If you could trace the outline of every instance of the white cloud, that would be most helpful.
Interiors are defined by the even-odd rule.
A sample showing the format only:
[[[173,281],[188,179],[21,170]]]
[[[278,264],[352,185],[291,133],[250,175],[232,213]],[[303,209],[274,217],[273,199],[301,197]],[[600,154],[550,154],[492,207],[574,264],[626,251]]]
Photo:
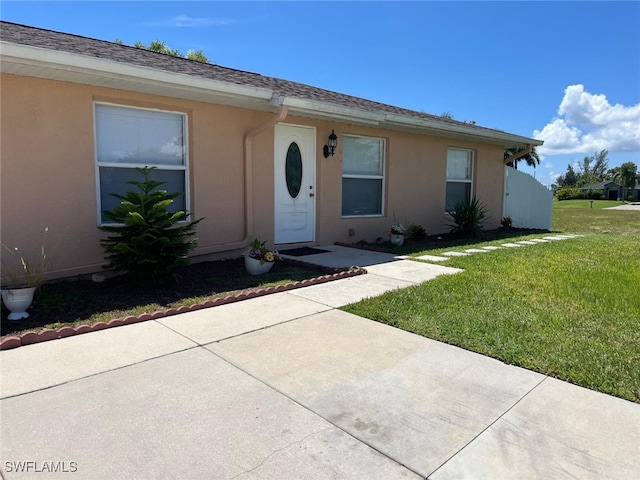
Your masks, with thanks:
[[[559,154],[572,153],[579,147],[581,131],[577,128],[568,125],[564,119],[557,118],[543,128],[542,131],[535,130],[533,134],[535,138],[544,140],[545,144],[537,149],[538,153],[551,154]]]
[[[554,119],[540,130],[534,130],[533,136],[545,141],[544,145],[538,148],[538,152],[542,154],[553,155],[577,153],[588,153],[605,149],[611,152],[634,151],[640,151],[640,104],[632,106],[624,106],[619,104],[611,105],[604,94],[592,94],[586,91],[583,85],[571,85],[566,88],[564,96],[558,109],[559,117]]]
[[[221,18],[198,18],[190,17],[186,15],[179,15],[173,18],[173,25],[180,27],[196,27],[213,26],[226,25],[231,23],[231,21],[227,19]]]
[[[198,27],[217,26],[228,25],[234,22],[231,19],[214,17],[206,18],[191,17],[187,15],[181,14],[166,20],[155,22],[149,22],[145,23],[146,26],[163,27]]]

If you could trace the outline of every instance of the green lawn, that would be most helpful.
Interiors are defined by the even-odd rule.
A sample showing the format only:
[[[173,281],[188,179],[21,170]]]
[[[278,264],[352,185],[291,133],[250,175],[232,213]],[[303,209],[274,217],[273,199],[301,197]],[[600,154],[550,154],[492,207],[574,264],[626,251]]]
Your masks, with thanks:
[[[640,212],[605,211],[599,202],[592,208],[587,200],[583,205],[568,201],[554,203],[554,229],[572,233],[589,233],[582,237],[449,259],[447,265],[465,269],[461,274],[440,277],[419,286],[393,292],[345,307],[347,311],[486,355],[580,385],[640,403]],[[443,250],[430,250],[413,254],[436,254]],[[494,241],[477,245],[499,244],[505,241]],[[606,206],[619,202],[605,202]]]
[[[625,202],[612,200],[592,200],[594,201],[581,199],[579,200],[568,200],[560,201],[554,200],[554,214],[559,210],[574,209],[604,209],[625,204]]]
[[[606,208],[620,205],[624,202],[602,200],[593,202],[592,208],[589,200],[568,200],[559,202],[554,200],[553,223],[554,229],[579,233],[599,233],[629,236],[640,236],[640,211],[613,210],[606,210]]]

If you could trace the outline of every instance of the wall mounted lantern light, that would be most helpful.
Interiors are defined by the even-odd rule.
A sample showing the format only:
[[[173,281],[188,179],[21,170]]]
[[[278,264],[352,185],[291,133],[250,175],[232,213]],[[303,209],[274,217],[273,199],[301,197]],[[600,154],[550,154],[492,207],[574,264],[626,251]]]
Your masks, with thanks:
[[[324,157],[327,158],[334,155],[336,147],[337,147],[337,136],[332,128],[332,131],[328,138],[328,144],[324,146],[323,151]]]

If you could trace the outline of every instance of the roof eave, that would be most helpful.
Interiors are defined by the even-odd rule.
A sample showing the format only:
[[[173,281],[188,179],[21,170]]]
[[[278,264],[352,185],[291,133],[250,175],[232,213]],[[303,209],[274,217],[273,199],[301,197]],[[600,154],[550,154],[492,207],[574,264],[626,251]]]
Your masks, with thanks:
[[[170,96],[186,99],[269,110],[273,92],[269,89],[236,84],[184,74],[171,72],[135,65],[50,49],[27,46],[4,42],[0,42],[0,68],[2,72],[105,87],[124,89],[145,93]]]
[[[540,146],[544,141],[493,130],[487,130],[473,126],[453,125],[402,115],[383,112],[373,112],[326,102],[290,97],[285,97],[283,103],[289,107],[289,114],[294,115],[331,120],[336,120],[351,124],[367,126],[377,126],[382,128],[442,137],[500,145],[506,147],[520,147],[528,145]]]
[[[385,120],[385,115],[381,113],[368,111],[364,110],[321,101],[285,96],[282,102],[289,107],[289,114],[332,121],[339,121],[351,124],[370,126],[379,126]]]
[[[539,146],[545,143],[541,140],[535,139],[490,129],[486,129],[472,125],[442,123],[425,119],[393,114],[387,114],[385,120],[387,125],[397,125],[404,129],[416,128],[424,131],[430,134],[452,138],[472,138],[476,141],[484,143],[498,144],[508,148],[526,146],[526,145]]]
[[[237,84],[180,73],[171,72],[79,54],[0,41],[0,72],[9,73],[140,92],[206,102],[270,111],[274,110],[273,98],[282,97],[281,102],[289,107],[290,114],[299,116],[373,127],[377,126],[382,128],[511,147],[530,145],[542,145],[542,141],[476,126],[439,122],[426,119],[380,111],[376,112],[327,102],[282,95],[270,89]]]

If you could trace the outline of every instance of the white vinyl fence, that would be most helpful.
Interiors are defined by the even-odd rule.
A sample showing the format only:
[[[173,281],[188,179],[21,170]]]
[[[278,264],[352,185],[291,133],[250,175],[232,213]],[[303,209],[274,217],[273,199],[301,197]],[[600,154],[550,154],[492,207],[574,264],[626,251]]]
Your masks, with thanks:
[[[553,193],[532,176],[511,167],[505,167],[505,181],[503,211],[503,217],[511,217],[513,227],[524,228],[551,229],[552,215],[552,205]]]

